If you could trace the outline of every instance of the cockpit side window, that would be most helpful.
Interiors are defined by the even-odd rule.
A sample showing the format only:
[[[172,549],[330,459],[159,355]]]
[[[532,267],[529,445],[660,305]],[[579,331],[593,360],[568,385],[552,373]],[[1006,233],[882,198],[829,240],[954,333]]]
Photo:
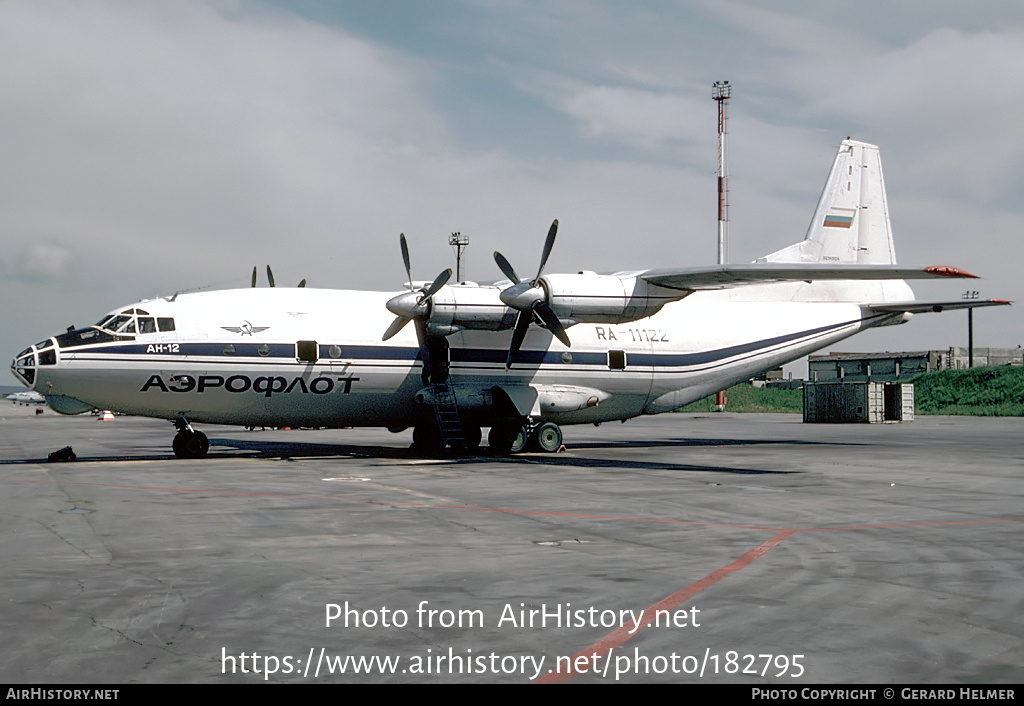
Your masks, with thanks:
[[[123,314],[114,317],[107,321],[102,327],[111,331],[116,331],[125,325],[125,323],[131,321],[133,317]]]
[[[156,324],[154,318],[150,317],[139,317],[138,322],[138,332],[142,334],[156,333]]]
[[[160,332],[171,332],[175,331],[175,323],[173,318],[167,317],[158,317],[157,320],[158,327]]]
[[[132,340],[119,336],[114,336],[107,332],[94,328],[78,329],[57,336],[56,339],[59,347],[64,348],[98,343],[102,343],[119,340]]]

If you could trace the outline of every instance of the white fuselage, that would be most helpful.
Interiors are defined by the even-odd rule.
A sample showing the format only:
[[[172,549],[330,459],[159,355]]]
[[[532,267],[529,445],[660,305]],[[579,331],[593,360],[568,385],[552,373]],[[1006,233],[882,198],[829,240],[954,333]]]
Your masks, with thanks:
[[[117,311],[137,310],[154,319],[173,320],[173,330],[127,332],[115,339],[97,343],[56,339],[21,353],[19,360],[31,359],[34,374],[29,387],[46,395],[60,412],[97,408],[144,416],[221,424],[328,427],[381,426],[396,430],[415,425],[430,412],[417,327],[409,326],[386,342],[380,339],[393,318],[384,305],[394,293],[307,289],[263,288],[189,294],[140,302]],[[447,336],[447,372],[462,412],[487,427],[497,413],[497,390],[511,399],[522,416],[564,424],[591,423],[666,412],[819,349],[869,327],[900,322],[901,316],[873,314],[855,301],[843,302],[836,283],[759,284],[727,290],[699,292],[665,305],[653,316],[622,324],[577,324],[567,329],[573,346],[565,347],[543,328],[531,326],[512,370],[505,370],[510,331],[462,330]],[[878,286],[907,289],[901,281]]]

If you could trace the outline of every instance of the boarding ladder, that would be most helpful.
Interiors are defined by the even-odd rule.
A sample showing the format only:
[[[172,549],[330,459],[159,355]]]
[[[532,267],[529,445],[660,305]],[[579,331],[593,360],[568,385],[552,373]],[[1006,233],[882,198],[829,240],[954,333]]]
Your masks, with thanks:
[[[435,413],[442,443],[454,450],[461,450],[465,445],[465,437],[459,414],[457,402],[450,376],[443,383],[434,383],[430,385]]]

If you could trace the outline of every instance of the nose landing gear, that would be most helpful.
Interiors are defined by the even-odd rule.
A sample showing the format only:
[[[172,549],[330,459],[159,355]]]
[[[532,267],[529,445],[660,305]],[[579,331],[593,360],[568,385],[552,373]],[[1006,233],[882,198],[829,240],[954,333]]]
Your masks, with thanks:
[[[178,458],[195,459],[202,458],[207,455],[209,447],[208,437],[202,432],[193,429],[185,417],[181,415],[174,423],[178,431],[172,443],[174,453]]]

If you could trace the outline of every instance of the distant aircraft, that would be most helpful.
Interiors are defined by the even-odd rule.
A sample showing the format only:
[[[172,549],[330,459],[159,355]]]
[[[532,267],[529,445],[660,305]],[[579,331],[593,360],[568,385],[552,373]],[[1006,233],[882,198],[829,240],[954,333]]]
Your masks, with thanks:
[[[530,448],[551,452],[562,446],[562,426],[610,421],[667,412],[869,328],[904,323],[913,313],[1005,304],[1003,300],[918,302],[904,280],[974,277],[954,267],[900,267],[896,263],[878,148],[848,139],[842,143],[804,240],[749,264],[598,273],[544,274],[558,222],[550,227],[536,273],[523,279],[499,252],[493,257],[507,279],[491,284],[449,283],[450,269],[428,283],[413,283],[406,237],[399,238],[409,291],[394,293],[275,287],[178,294],[119,307],[91,326],[56,335],[19,353],[11,366],[15,375],[59,412],[75,414],[96,408],[172,420],[178,430],[172,445],[178,457],[206,456],[210,442],[194,423],[258,426],[385,427],[396,433],[412,426],[415,447],[426,453],[479,447],[485,426],[492,453],[504,454]]]
[[[6,396],[6,399],[10,400],[15,404],[19,404],[18,403],[26,405],[33,404],[45,404],[46,402],[45,398],[40,393],[33,391],[24,391],[10,394]]]

